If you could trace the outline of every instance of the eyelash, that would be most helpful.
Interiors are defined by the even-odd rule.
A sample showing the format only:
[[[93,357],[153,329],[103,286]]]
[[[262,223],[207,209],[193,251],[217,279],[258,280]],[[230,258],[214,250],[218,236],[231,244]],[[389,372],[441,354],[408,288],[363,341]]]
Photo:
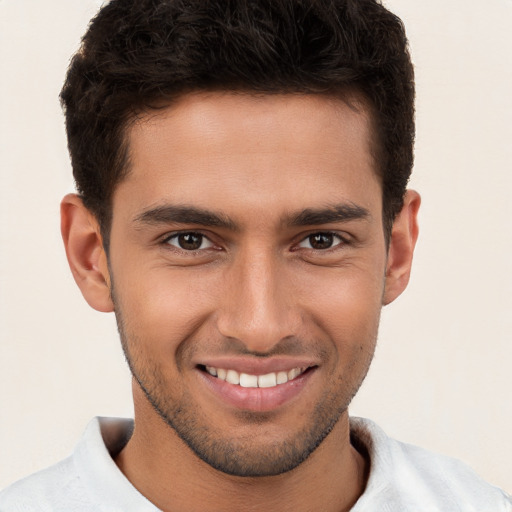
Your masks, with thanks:
[[[200,232],[194,231],[184,231],[178,232],[165,237],[162,241],[162,244],[169,246],[178,251],[182,251],[191,254],[199,253],[207,249],[212,249],[215,245],[208,236]],[[180,236],[181,238],[188,235],[196,236],[201,238],[201,246],[206,240],[210,245],[205,248],[192,249],[188,250],[183,248],[176,245],[171,244],[170,241],[174,239],[178,240]]]
[[[191,255],[195,254],[199,254],[206,250],[215,248],[215,243],[206,235],[198,231],[183,231],[170,234],[161,241],[162,245],[170,247],[174,250],[184,252]],[[315,231],[302,237],[298,243],[293,246],[292,251],[296,251],[302,248],[320,253],[327,253],[340,247],[350,244],[350,240],[336,232],[328,231]],[[197,237],[201,237],[201,246],[206,240],[209,246],[205,248],[191,249],[186,249],[170,243],[171,240],[176,239],[176,240],[181,236],[192,235]],[[334,243],[330,246],[323,249],[316,249],[312,247],[302,247],[301,245],[316,236],[328,236],[338,240],[338,243]]]
[[[343,246],[348,244],[351,242],[345,237],[344,237],[338,233],[330,231],[320,231],[318,232],[313,232],[302,238],[298,245],[300,247],[305,242],[316,236],[328,236],[338,240],[338,243],[334,243],[329,247],[322,249],[316,249],[312,247],[308,248],[309,249],[323,253],[328,252],[331,250],[336,250],[339,246]]]

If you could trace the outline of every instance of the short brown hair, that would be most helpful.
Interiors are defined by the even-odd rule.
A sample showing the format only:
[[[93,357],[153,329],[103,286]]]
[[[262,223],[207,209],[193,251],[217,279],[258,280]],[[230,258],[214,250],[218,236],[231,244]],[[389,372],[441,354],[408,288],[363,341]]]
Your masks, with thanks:
[[[126,126],[142,111],[163,100],[171,104],[173,99],[188,92],[208,90],[232,90],[262,93],[303,93],[339,95],[349,90],[361,93],[370,106],[376,141],[374,154],[383,189],[383,216],[385,233],[389,235],[394,218],[400,210],[413,163],[414,117],[414,78],[403,23],[375,0],[111,0],[94,18],[83,38],[81,48],[72,59],[61,94],[61,100],[66,116],[68,143],[77,189],[86,205],[98,218],[107,244],[111,218],[111,202],[114,188],[128,171],[128,150],[125,138]]]

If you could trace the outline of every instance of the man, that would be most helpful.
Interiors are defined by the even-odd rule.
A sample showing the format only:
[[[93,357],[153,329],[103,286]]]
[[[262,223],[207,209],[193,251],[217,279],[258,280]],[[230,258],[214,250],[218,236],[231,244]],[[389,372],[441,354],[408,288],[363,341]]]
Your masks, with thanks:
[[[413,74],[401,22],[375,1],[143,1],[113,0],[95,17],[71,66],[61,95],[66,114],[69,145],[79,195],[68,195],[62,202],[62,231],[71,270],[87,302],[98,311],[115,311],[125,355],[133,375],[135,421],[93,420],[72,457],[9,488],[0,499],[0,510],[220,510],[434,510],[512,510],[510,499],[501,491],[484,483],[462,464],[389,439],[373,422],[348,418],[348,405],[365,377],[374,352],[381,306],[393,301],[407,286],[417,231],[418,193],[405,190],[412,166],[413,118]]]

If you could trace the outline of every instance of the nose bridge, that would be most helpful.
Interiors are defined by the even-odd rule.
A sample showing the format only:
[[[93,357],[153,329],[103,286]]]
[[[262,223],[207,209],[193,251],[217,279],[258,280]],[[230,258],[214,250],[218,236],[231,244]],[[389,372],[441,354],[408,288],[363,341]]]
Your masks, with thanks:
[[[229,277],[226,282],[225,299],[219,312],[218,325],[222,335],[227,337],[239,339],[248,351],[265,353],[269,351],[281,340],[287,337],[295,335],[297,326],[296,313],[290,300],[291,290],[283,266],[282,258],[272,250],[253,247],[240,255],[229,270]]]

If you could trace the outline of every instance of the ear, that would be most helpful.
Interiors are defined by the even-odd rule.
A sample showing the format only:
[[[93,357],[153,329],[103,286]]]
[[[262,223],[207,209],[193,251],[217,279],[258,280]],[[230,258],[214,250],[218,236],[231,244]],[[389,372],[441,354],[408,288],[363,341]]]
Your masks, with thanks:
[[[107,256],[105,252],[98,222],[95,217],[84,205],[80,197],[75,194],[70,194],[65,196],[61,203],[61,232],[69,265],[75,280],[88,304],[93,308],[102,312],[112,312],[114,308],[110,293],[110,278],[108,268]]]
[[[403,208],[397,216],[393,224],[389,245],[385,281],[385,288],[383,296],[383,304],[387,305],[397,298],[405,289],[409,281],[411,269],[413,254],[418,234],[418,229],[417,216],[421,200],[420,196],[416,191],[408,190],[405,195]]]

